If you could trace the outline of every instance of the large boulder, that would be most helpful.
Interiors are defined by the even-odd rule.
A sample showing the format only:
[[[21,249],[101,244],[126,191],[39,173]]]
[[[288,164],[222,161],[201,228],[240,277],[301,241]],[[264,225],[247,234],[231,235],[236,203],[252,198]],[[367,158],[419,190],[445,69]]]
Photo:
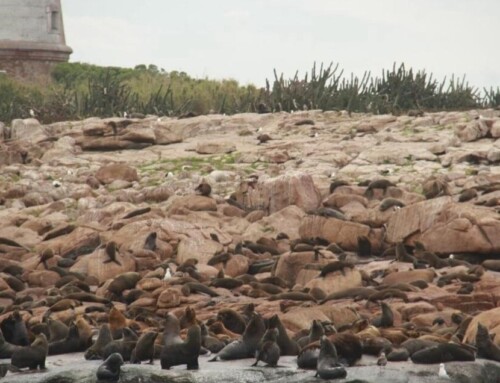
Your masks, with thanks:
[[[39,121],[33,118],[27,119],[16,119],[12,121],[11,134],[11,140],[17,140],[32,143],[36,143],[46,139],[48,137]]]
[[[500,323],[498,319],[500,316],[500,307],[497,307],[490,310],[485,311],[475,316],[471,321],[464,336],[463,342],[475,344],[475,340],[477,331],[477,326],[479,322],[488,329],[490,334],[495,334],[494,342],[500,346]]]

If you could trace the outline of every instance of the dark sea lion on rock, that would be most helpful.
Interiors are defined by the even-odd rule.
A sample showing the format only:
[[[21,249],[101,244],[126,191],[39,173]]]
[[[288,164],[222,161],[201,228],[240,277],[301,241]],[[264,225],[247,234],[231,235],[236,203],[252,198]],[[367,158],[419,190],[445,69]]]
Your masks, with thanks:
[[[0,331],[0,359],[8,358],[12,358],[11,357],[14,352],[14,351],[19,350],[23,348],[23,346],[15,345],[12,344],[6,341],[3,335],[2,331]]]
[[[45,369],[45,362],[48,351],[48,342],[44,334],[38,334],[30,346],[26,346],[21,348],[14,351],[11,358],[11,364],[15,367],[20,369],[24,368],[28,368],[31,370],[35,370],[38,368]]]
[[[321,268],[321,272],[318,276],[318,278],[324,277],[330,273],[338,271],[341,271],[343,275],[345,275],[344,270],[344,268],[348,268],[352,269],[356,266],[353,263],[344,261],[334,261],[327,264]]]
[[[269,320],[269,328],[277,328],[278,332],[277,342],[280,349],[281,355],[298,355],[299,351],[299,347],[297,343],[293,340],[289,338],[288,334],[279,317],[276,313]]]
[[[14,345],[24,346],[28,346],[30,344],[27,329],[25,324],[18,310],[13,312],[13,313],[3,320],[0,326],[1,330],[4,335],[6,341]]]
[[[384,302],[380,303],[382,311],[381,315],[376,317],[371,321],[372,325],[376,326],[377,327],[392,327],[394,323],[394,316],[392,310],[389,305]]]
[[[478,323],[476,337],[476,346],[478,351],[477,356],[483,358],[500,362],[500,349],[493,341],[489,333],[487,328],[480,323]]]
[[[257,366],[258,362],[262,361],[271,367],[276,367],[278,361],[280,357],[280,348],[277,343],[277,340],[279,332],[278,328],[273,328],[266,331],[256,352],[256,362],[251,366]]]
[[[475,357],[474,352],[460,344],[450,343],[442,343],[421,350],[416,352],[411,355],[411,359],[413,363],[426,364],[444,363],[454,361],[474,361]]]
[[[208,260],[207,265],[212,266],[214,266],[220,263],[226,264],[231,258],[232,256],[230,253],[226,252],[222,252],[222,253],[214,255],[213,257]]]
[[[342,180],[335,180],[333,181],[332,181],[329,187],[329,193],[331,194],[335,192],[336,188],[340,187],[341,186],[347,186],[350,184],[346,181]]]
[[[213,358],[209,361],[214,361],[218,359],[225,360],[232,360],[253,357],[265,332],[266,331],[264,322],[259,314],[254,313],[243,334],[240,340],[237,340],[227,345]]]
[[[130,362],[134,364],[139,364],[143,361],[148,360],[150,364],[153,364],[154,352],[154,344],[158,333],[150,331],[142,335],[139,339],[131,355]]]
[[[201,182],[195,189],[196,192],[203,196],[208,197],[211,195],[212,190],[211,186],[207,183],[205,182]]]
[[[303,301],[309,301],[316,302],[313,296],[310,295],[310,294],[297,291],[289,291],[291,292],[286,292],[278,294],[273,295],[267,299],[271,300],[269,301],[282,300]]]
[[[180,336],[180,323],[177,317],[170,313],[166,315],[162,339],[162,343],[164,346],[167,345],[178,344],[183,342]]]
[[[372,288],[362,287],[356,287],[354,288],[350,288],[332,293],[327,296],[321,303],[322,304],[326,303],[327,301],[341,299],[367,299],[377,291]]]
[[[358,256],[363,257],[367,257],[371,256],[372,253],[371,244],[370,240],[365,236],[364,235],[362,236],[358,236],[357,241],[358,248],[357,253],[358,251]]]
[[[387,355],[387,360],[393,362],[407,361],[409,359],[410,355],[407,349],[403,348],[400,348],[396,349],[392,349]]]
[[[397,208],[401,208],[405,206],[405,204],[401,201],[397,199],[391,198],[386,198],[380,203],[379,208],[379,210],[383,212],[391,208],[392,207]]]
[[[460,194],[458,200],[458,202],[466,202],[478,196],[477,190],[473,188],[471,188],[469,189],[463,190]]]
[[[163,346],[160,358],[161,360],[161,369],[168,369],[173,366],[186,364],[188,370],[199,369],[198,360],[201,348],[201,329],[197,324],[188,329],[187,337],[183,343],[173,344]]]
[[[122,357],[119,353],[112,353],[98,368],[96,373],[97,381],[99,382],[104,381],[117,382],[119,379],[121,370],[121,366],[125,363]]]
[[[117,296],[121,296],[121,295],[124,290],[128,290],[134,288],[139,280],[141,279],[141,275],[136,272],[126,272],[121,274],[114,278],[108,287],[108,291],[109,291]]]
[[[71,324],[68,334],[65,339],[59,340],[55,342],[50,343],[48,353],[50,355],[57,355],[75,352],[85,351],[86,345],[81,342],[80,336],[78,328],[75,324]]]
[[[109,259],[102,262],[105,264],[108,263],[113,262],[120,266],[122,264],[118,261],[117,256],[117,246],[116,242],[112,241],[108,242],[105,248],[105,251]]]
[[[202,343],[202,347],[206,348],[208,350],[212,353],[218,353],[225,345],[225,343],[224,343],[215,337],[211,336],[210,335],[208,331],[207,327],[205,324],[201,324],[200,329],[201,329]]]
[[[212,297],[216,297],[220,295],[215,291],[209,287],[201,283],[195,282],[186,282],[182,287],[182,293],[186,296],[188,296],[193,293],[200,293],[208,295]]]
[[[84,355],[85,359],[90,360],[99,360],[103,359],[102,352],[103,348],[109,343],[113,340],[110,328],[108,324],[103,324],[100,329],[97,338],[95,342],[92,346],[87,349]]]
[[[242,315],[231,309],[221,309],[217,315],[217,319],[221,321],[227,329],[235,333],[239,334],[243,334],[246,328],[247,324],[245,320]]]
[[[47,248],[40,254],[40,260],[36,267],[35,266],[35,270],[41,262],[43,264],[45,269],[46,269],[47,271],[48,267],[47,261],[55,256],[52,249],[48,248]]]
[[[135,348],[138,338],[136,334],[132,330],[127,327],[123,328],[123,337],[119,340],[114,340],[109,343],[104,347],[102,351],[102,356],[104,360],[114,353],[118,353],[122,356],[124,361],[129,361],[133,350]]]
[[[388,187],[395,186],[397,186],[395,184],[388,180],[384,179],[378,179],[380,180],[375,180],[369,183],[367,188],[364,193],[365,197],[370,198],[374,197],[373,196],[373,190],[378,189],[384,190],[384,194],[386,192]]]
[[[221,278],[215,278],[211,280],[210,286],[218,288],[224,288],[230,290],[234,289],[243,285],[243,282],[239,280],[232,278],[225,277]]]
[[[320,321],[314,319],[310,327],[309,333],[308,335],[301,338],[297,342],[300,348],[304,348],[311,343],[320,340],[323,335],[325,335],[325,331]]]
[[[337,350],[333,344],[326,336],[322,336],[320,344],[320,349],[318,358],[317,363],[316,373],[315,377],[318,377],[322,379],[333,379],[344,378],[347,376],[347,372],[343,366],[341,366],[338,360]]]
[[[157,237],[157,233],[156,232],[152,232],[146,237],[145,242],[143,249],[147,250],[154,251],[157,249],[156,241]]]
[[[400,262],[413,263],[417,261],[417,259],[413,256],[407,253],[406,249],[403,243],[399,242],[396,246],[396,260]]]
[[[401,344],[401,347],[406,349],[408,352],[410,356],[419,351],[433,346],[437,345],[437,342],[421,339],[409,339]]]
[[[383,300],[389,298],[397,298],[401,299],[406,303],[410,302],[409,301],[407,294],[399,290],[395,289],[386,289],[379,291],[372,294],[368,297],[367,304],[370,302],[375,302],[381,300]]]

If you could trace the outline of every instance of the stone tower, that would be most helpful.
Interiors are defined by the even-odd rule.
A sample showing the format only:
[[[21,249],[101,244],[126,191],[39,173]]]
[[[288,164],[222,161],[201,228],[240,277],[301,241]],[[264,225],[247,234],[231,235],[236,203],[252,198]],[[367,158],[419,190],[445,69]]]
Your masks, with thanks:
[[[65,43],[61,3],[60,0],[0,0],[0,70],[4,75],[29,82],[49,82],[51,70],[58,62],[67,62],[72,51]]]

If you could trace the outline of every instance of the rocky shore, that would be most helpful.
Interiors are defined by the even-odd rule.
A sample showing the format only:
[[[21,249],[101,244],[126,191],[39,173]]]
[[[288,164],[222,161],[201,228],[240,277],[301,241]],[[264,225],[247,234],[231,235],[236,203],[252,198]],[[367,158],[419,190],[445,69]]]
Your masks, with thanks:
[[[115,330],[130,328],[139,336],[149,331],[162,333],[167,312],[180,319],[181,337],[186,337],[186,307],[194,309],[198,323],[206,325],[210,335],[224,344],[242,335],[219,315],[226,308],[243,315],[250,308],[267,322],[276,313],[292,341],[307,335],[314,320],[320,322],[329,338],[348,332],[363,347],[363,357],[347,368],[347,381],[422,382],[440,381],[437,372],[441,356],[453,381],[494,382],[500,365],[500,336],[477,340],[478,322],[493,336],[500,332],[500,257],[500,165],[500,111],[491,110],[426,114],[422,117],[383,115],[379,116],[315,111],[270,114],[212,115],[183,119],[149,116],[143,119],[92,119],[43,125],[33,118],[0,125],[0,324],[17,317],[25,325],[30,342],[40,332],[54,343],[53,321],[78,328],[78,351],[85,351],[105,323]],[[207,363],[208,356],[200,356],[200,372],[185,372],[185,367],[175,367],[172,373],[161,370],[157,359],[154,366],[123,365],[121,382],[156,381],[232,381],[241,373],[241,381],[302,381],[313,378],[314,371],[297,369],[296,356],[281,356],[278,368],[250,368],[252,360]],[[4,381],[93,381],[99,362],[86,360],[81,352],[48,357],[46,373],[7,372]],[[457,353],[424,356],[438,364],[422,365],[404,343],[410,340],[425,341],[426,348],[451,344],[474,358],[474,362],[457,362]],[[383,369],[376,365],[379,353],[407,350],[406,362],[389,361]],[[393,319],[389,325],[380,324],[381,302],[387,303]],[[346,358],[339,343],[339,363]],[[156,347],[162,347],[162,336],[157,336]],[[6,343],[12,341],[2,326]],[[495,352],[484,352],[484,342]]]

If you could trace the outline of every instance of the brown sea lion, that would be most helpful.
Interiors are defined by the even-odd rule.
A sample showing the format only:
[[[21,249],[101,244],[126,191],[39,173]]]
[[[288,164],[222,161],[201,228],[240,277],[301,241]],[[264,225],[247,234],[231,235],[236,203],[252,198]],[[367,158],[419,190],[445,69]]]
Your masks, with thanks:
[[[314,319],[310,327],[309,334],[301,338],[297,341],[297,343],[300,348],[304,348],[305,347],[311,343],[315,342],[321,339],[322,336],[325,335],[325,331],[320,321]]]
[[[81,341],[78,327],[74,324],[72,324],[69,329],[68,335],[64,339],[49,343],[48,355],[57,355],[75,352],[85,351],[87,345],[82,342]]]
[[[298,355],[299,351],[299,347],[297,343],[293,340],[289,338],[286,328],[283,325],[278,315],[276,314],[269,319],[269,328],[277,328],[278,332],[277,342],[280,349],[281,355]]]
[[[277,343],[277,340],[279,332],[277,328],[273,328],[267,330],[264,334],[255,355],[256,359],[252,367],[257,366],[259,361],[263,361],[268,366],[272,367],[276,367],[278,361],[280,357],[280,348]]]
[[[375,189],[379,189],[383,190],[384,194],[386,192],[388,187],[395,186],[397,186],[395,184],[388,180],[384,179],[379,179],[373,181],[369,183],[367,188],[364,193],[365,197],[370,198],[374,197],[373,196],[373,192]]]
[[[14,345],[6,341],[1,330],[0,331],[0,359],[8,358],[12,358],[11,357],[14,351],[19,350],[23,348],[23,346]]]
[[[424,364],[444,363],[454,361],[474,361],[475,357],[474,352],[460,344],[450,343],[442,343],[417,351],[410,356],[413,363]]]
[[[231,309],[221,309],[217,315],[217,319],[221,321],[227,329],[235,333],[239,334],[243,334],[246,328],[247,324],[245,320],[242,315]]]
[[[195,189],[196,192],[203,196],[208,197],[211,195],[212,190],[211,186],[207,183],[205,182],[201,182]]]
[[[186,296],[188,296],[193,293],[200,293],[208,295],[212,297],[216,297],[219,296],[219,293],[207,286],[201,283],[197,282],[186,282],[182,287],[182,293]]]
[[[384,198],[386,199],[382,200],[379,206],[379,210],[383,212],[391,208],[392,207],[397,208],[401,208],[405,206],[405,204],[401,201],[397,199],[391,198]]]
[[[321,272],[318,276],[318,278],[322,278],[329,274],[330,273],[338,271],[341,271],[343,275],[345,275],[344,270],[344,268],[348,268],[352,269],[356,266],[353,263],[344,261],[334,261],[329,263],[322,267]]]
[[[341,186],[348,186],[349,184],[347,181],[343,180],[335,180],[333,181],[332,181],[329,187],[329,193],[331,194],[335,192],[336,188],[340,187]]]
[[[150,331],[150,332],[145,333],[139,338],[135,347],[131,354],[130,363],[135,364],[141,364],[142,361],[149,360],[149,364],[153,364],[154,352],[154,344],[158,333]]]
[[[27,329],[25,324],[18,310],[16,310],[1,322],[0,328],[4,336],[6,341],[14,345],[24,346],[28,346],[30,344]]]
[[[161,360],[161,369],[168,369],[173,366],[186,364],[188,370],[199,369],[198,360],[201,348],[201,331],[200,326],[194,325],[189,328],[187,335],[187,337],[183,343],[172,344],[163,346],[160,358]]]
[[[196,313],[194,309],[189,306],[188,305],[185,309],[183,314],[180,319],[180,325],[181,329],[188,328],[196,324],[197,324]]]
[[[370,240],[366,236],[362,235],[363,236],[358,236],[357,241],[357,250],[358,256],[363,257],[368,257],[372,255],[372,248]]]
[[[101,326],[97,338],[94,344],[86,350],[84,355],[85,359],[90,360],[99,360],[103,359],[102,351],[105,346],[113,340],[110,329],[109,324],[106,323]]]
[[[372,325],[376,326],[377,327],[392,327],[394,324],[394,316],[392,310],[389,305],[384,302],[381,302],[380,305],[382,310],[381,315],[380,315],[376,317],[371,321]]]
[[[11,364],[15,367],[20,369],[28,367],[31,370],[35,370],[38,368],[45,369],[45,361],[47,356],[48,350],[48,342],[44,334],[38,334],[30,346],[25,346],[20,349],[15,350],[12,355],[11,360]]]
[[[212,353],[218,353],[225,345],[226,344],[215,337],[214,337],[209,334],[207,326],[205,324],[201,324],[200,326],[202,339],[202,347],[206,348],[208,350]]]
[[[113,353],[99,366],[96,373],[97,381],[100,382],[117,382],[119,379],[121,371],[121,367],[124,363],[122,356],[118,353]]]
[[[339,362],[338,358],[337,351],[334,345],[326,336],[322,336],[320,343],[320,349],[317,362],[316,375],[314,376],[323,379],[333,379],[344,378],[347,376],[347,372],[343,366]]]
[[[125,289],[126,290],[134,288],[139,280],[141,279],[141,275],[136,272],[126,272],[121,274],[114,278],[108,287],[108,291],[109,291],[119,297]]]
[[[332,293],[326,296],[319,304],[323,304],[331,300],[344,299],[359,299],[357,298],[365,299],[369,299],[367,298],[377,291],[372,288],[362,287],[357,287],[353,288],[350,288]]]
[[[45,269],[46,269],[47,271],[48,267],[47,261],[55,256],[52,249],[48,248],[47,248],[40,254],[40,260],[36,267],[35,266],[35,270],[41,262],[43,264]]]

